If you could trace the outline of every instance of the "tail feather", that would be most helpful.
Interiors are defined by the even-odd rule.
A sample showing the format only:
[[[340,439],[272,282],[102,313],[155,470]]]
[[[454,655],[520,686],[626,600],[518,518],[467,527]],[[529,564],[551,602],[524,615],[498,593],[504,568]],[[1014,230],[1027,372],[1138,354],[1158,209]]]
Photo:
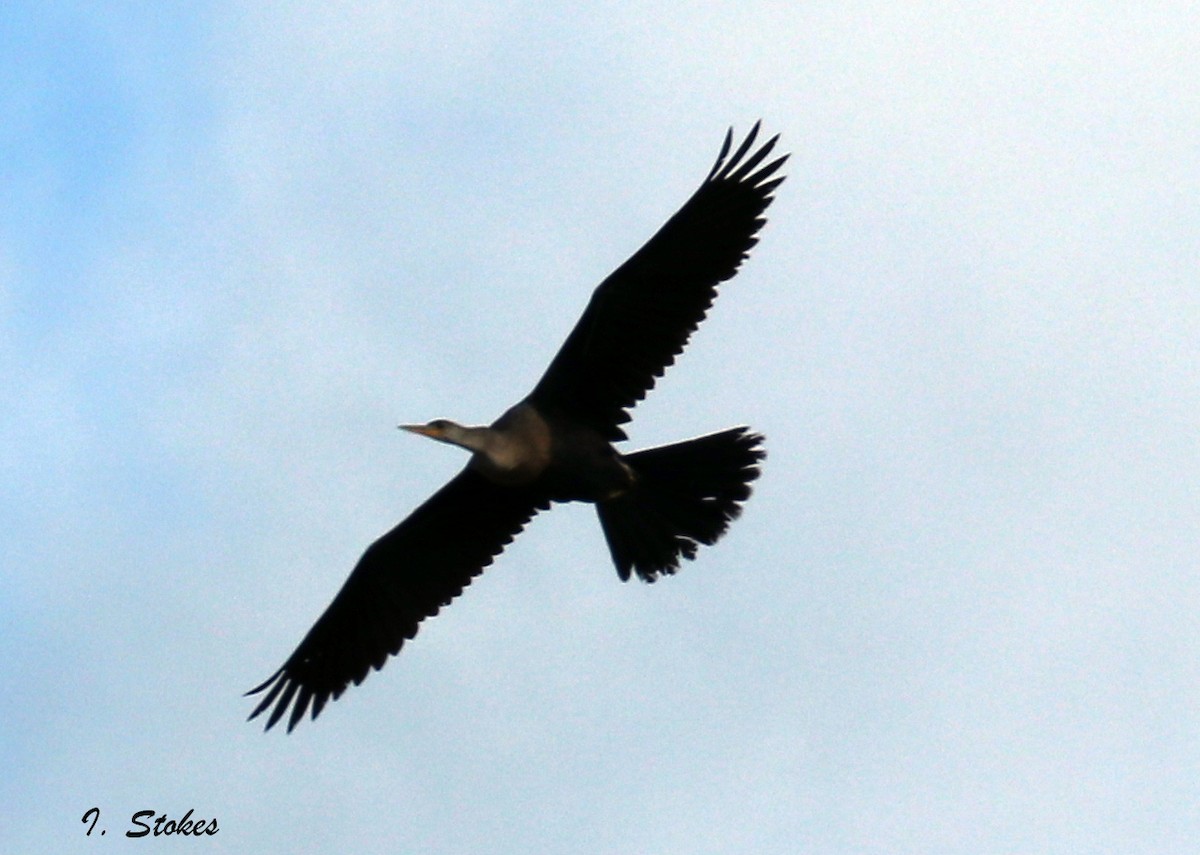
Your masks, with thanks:
[[[678,571],[680,558],[694,559],[698,546],[715,543],[741,511],[741,504],[751,495],[750,483],[759,476],[758,463],[766,456],[761,446],[763,437],[742,426],[677,443],[636,452],[624,457],[636,476],[635,486],[622,496],[596,504],[599,517],[619,578],[628,581],[633,571],[646,582]]]

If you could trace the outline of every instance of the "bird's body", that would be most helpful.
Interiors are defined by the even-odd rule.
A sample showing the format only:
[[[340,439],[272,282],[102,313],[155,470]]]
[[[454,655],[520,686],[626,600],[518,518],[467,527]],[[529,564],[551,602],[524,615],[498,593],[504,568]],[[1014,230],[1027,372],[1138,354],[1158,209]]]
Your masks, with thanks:
[[[473,452],[467,466],[494,484],[513,487],[537,483],[541,491],[553,502],[580,501],[595,502],[616,497],[633,486],[634,475],[615,448],[599,433],[587,427],[570,422],[549,419],[530,403],[523,401],[508,410],[488,427],[463,426],[446,419],[438,419],[425,425],[401,425],[404,430],[462,447]]]
[[[489,426],[467,427],[445,419],[402,428],[471,451],[467,467],[404,520],[367,549],[337,596],[280,670],[250,693],[267,692],[250,717],[271,709],[267,730],[290,709],[289,732],[311,707],[313,719],[352,682],[357,684],[416,634],[419,623],[450,602],[537,513],[555,502],[581,501],[595,504],[612,557],[622,581],[635,573],[647,582],[678,570],[680,558],[693,559],[698,545],[714,543],[740,511],[762,459],[761,436],[740,427],[626,455],[615,449],[631,410],[678,355],[716,296],[716,285],[734,275],[764,221],[761,216],[782,178],[772,178],[787,156],[759,167],[778,139],[773,138],[747,157],[759,129],[757,125],[727,161],[732,138],[728,134],[716,163],[700,189],[650,241],[597,288],[585,312],[532,392]]]

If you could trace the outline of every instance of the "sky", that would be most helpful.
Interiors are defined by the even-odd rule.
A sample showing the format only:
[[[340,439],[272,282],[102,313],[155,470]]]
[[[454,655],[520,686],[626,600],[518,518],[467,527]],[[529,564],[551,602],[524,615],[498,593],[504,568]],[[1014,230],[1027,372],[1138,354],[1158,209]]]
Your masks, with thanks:
[[[34,4],[16,0],[0,11],[0,561],[0,765],[0,851],[430,852],[435,853],[1154,853],[1186,851],[1200,835],[1200,33],[1191,4],[699,3]],[[792,156],[760,243],[675,366],[634,414],[629,450],[745,423],[766,434],[769,459],[741,520],[677,575],[652,585],[618,582],[591,508],[573,504],[544,515],[388,665],[290,735],[246,723],[247,690],[275,671],[338,589],[362,550],[460,468],[462,452],[398,432],[395,425],[443,416],[483,424],[528,392],[600,281],[656,230],[706,175],[728,126],[742,133],[758,118]],[[201,841],[127,839],[136,812],[217,820],[219,832]]]

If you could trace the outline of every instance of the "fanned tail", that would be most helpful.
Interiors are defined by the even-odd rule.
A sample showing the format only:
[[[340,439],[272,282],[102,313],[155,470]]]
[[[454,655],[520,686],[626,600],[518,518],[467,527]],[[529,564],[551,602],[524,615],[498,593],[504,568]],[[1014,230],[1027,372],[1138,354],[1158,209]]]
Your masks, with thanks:
[[[764,438],[743,426],[664,446],[634,452],[624,458],[637,477],[633,488],[619,497],[597,503],[597,510],[608,546],[621,580],[629,580],[632,571],[647,582],[678,571],[680,558],[694,559],[698,545],[711,545],[718,540],[741,511],[741,505],[751,494],[750,484],[759,476],[758,463],[766,456],[761,444]]]

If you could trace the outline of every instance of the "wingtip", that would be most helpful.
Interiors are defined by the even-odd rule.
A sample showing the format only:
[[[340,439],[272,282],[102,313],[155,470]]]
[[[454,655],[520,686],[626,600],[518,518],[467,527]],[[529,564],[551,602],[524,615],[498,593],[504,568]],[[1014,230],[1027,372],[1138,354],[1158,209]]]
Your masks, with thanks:
[[[762,119],[758,118],[731,155],[733,128],[728,129],[720,154],[706,179],[707,182],[728,180],[756,184],[768,176],[787,160],[789,154],[785,154],[758,172],[753,172],[774,148],[782,135],[777,133],[765,141],[755,151],[754,146],[762,127]]]
[[[247,691],[243,695],[243,697],[249,697],[260,693],[269,687],[279,676],[282,672],[284,668],[280,668],[263,682],[257,686]]]
[[[733,127],[730,126],[727,131],[717,157],[714,164],[705,180],[708,181],[712,179],[722,167],[727,156],[732,146],[733,132]]]
[[[246,722],[253,721],[273,706],[272,710],[264,727],[264,732],[269,731],[278,721],[289,705],[297,687],[295,683],[281,677],[285,670],[281,668],[261,684],[245,693],[244,697],[254,695],[266,691],[266,695],[262,697],[248,717]]]
[[[265,730],[270,730],[284,716],[294,697],[298,687],[295,682],[289,682],[283,693],[279,698],[267,721]]]

